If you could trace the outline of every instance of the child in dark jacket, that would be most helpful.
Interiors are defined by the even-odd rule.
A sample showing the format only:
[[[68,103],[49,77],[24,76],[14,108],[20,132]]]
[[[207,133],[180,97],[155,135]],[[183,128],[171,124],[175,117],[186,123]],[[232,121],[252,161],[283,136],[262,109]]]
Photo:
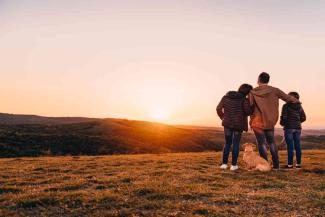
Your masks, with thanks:
[[[302,156],[301,148],[301,130],[302,128],[301,123],[306,122],[306,116],[304,110],[300,104],[296,104],[288,103],[284,105],[283,104],[280,124],[284,127],[285,140],[287,144],[288,163],[287,168],[289,169],[293,169],[294,148],[296,153],[296,168],[301,168],[301,154]],[[297,92],[290,92],[289,95],[293,96],[298,99],[301,98]]]
[[[242,132],[248,130],[248,122],[247,118],[252,112],[247,96],[253,88],[250,84],[244,84],[240,86],[239,91],[231,91],[226,94],[222,99],[218,105],[216,110],[218,115],[222,121],[222,126],[224,126],[225,144],[223,151],[223,158],[222,165],[219,167],[222,169],[228,169],[228,160],[231,144],[232,146],[232,165],[230,169],[233,171],[238,169],[237,162],[241,137]]]

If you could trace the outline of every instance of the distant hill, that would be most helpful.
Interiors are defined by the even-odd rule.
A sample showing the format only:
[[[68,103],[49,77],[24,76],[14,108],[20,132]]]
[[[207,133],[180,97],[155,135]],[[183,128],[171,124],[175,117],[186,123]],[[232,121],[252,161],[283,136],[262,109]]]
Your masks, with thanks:
[[[136,121],[117,119],[99,119],[86,121],[83,119],[77,124],[78,119],[73,119],[75,123],[68,123],[71,119],[56,119],[38,118],[36,119],[30,119],[25,123],[21,120],[3,124],[0,124],[0,157],[29,156],[52,155],[89,155],[148,153],[187,152],[213,150],[217,149],[215,138],[209,138],[203,133],[196,130],[189,130],[163,124],[140,121]]]
[[[14,125],[17,124],[44,124],[48,125],[55,124],[66,124],[79,123],[92,121],[96,120],[100,120],[98,119],[93,118],[75,117],[46,117],[34,115],[20,115],[16,114],[0,113],[0,124]]]
[[[197,152],[211,150],[219,151],[222,150],[224,139],[222,128],[186,126],[175,126],[157,123],[142,121],[136,121],[121,119],[100,119],[73,117],[69,118],[55,118],[30,115],[20,115],[0,114],[0,157],[32,156],[55,155],[90,155],[123,154],[154,153],[183,152]],[[302,139],[304,149],[314,149],[325,148],[325,135],[309,135]],[[255,136],[251,133],[245,133],[242,139],[242,143],[247,142],[255,142]],[[280,149],[286,147],[282,142],[282,137],[279,133],[276,138],[277,144],[281,144]]]

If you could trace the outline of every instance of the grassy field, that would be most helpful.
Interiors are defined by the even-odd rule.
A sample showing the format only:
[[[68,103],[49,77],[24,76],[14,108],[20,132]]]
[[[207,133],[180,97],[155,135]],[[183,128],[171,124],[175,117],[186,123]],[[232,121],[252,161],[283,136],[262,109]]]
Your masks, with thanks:
[[[325,216],[325,151],[311,150],[303,153],[303,170],[288,171],[284,170],[267,173],[249,172],[242,169],[236,172],[220,171],[218,166],[221,153],[210,152],[151,155],[100,156],[92,157],[52,157],[0,159],[0,216],[167,216],[305,216]],[[282,163],[285,163],[285,152],[281,152]]]

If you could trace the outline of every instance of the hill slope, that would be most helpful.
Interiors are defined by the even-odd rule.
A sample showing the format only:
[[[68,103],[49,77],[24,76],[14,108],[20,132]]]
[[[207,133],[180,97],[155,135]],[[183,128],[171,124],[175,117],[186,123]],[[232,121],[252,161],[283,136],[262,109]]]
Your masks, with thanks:
[[[92,118],[78,117],[46,117],[34,115],[12,114],[4,113],[0,113],[0,124],[10,125],[23,124],[43,124],[47,125],[60,124],[66,124],[79,123],[92,121],[99,120],[99,119]]]
[[[135,121],[120,119],[99,119],[77,118],[54,118],[24,115],[14,115],[2,114],[0,117],[0,157],[30,156],[51,155],[90,155],[152,153],[185,152],[194,152],[210,150],[222,150],[222,146],[224,142],[222,129],[218,128],[204,127],[177,126],[141,121]],[[303,146],[305,149],[316,148],[325,148],[325,136],[309,135],[303,138]],[[255,142],[255,136],[251,133],[245,133],[242,139],[242,143],[247,142]],[[285,145],[281,143],[282,138],[279,134],[276,138],[278,143],[283,145],[279,147],[284,149]]]
[[[0,125],[0,156],[4,157],[25,156],[54,155],[86,155],[138,153],[184,152],[193,151],[215,150],[215,142],[214,138],[209,138],[201,132],[179,128],[162,124],[138,121],[134,121],[114,119],[106,119],[97,121],[69,124],[52,125],[34,124],[8,125]]]

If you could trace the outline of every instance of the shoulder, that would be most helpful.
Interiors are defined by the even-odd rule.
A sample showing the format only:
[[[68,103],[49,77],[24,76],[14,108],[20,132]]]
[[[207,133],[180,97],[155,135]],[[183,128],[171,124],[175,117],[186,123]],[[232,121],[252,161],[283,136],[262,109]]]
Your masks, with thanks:
[[[281,89],[278,88],[273,86],[269,86],[270,89],[276,92],[280,92],[281,91],[282,93]]]
[[[224,100],[228,98],[227,94],[226,96],[225,94],[222,98],[222,100]]]
[[[270,85],[267,85],[267,88],[274,91],[282,91],[278,88]]]
[[[271,86],[272,87],[270,87],[273,93],[279,97],[282,96],[283,98],[286,94],[287,95],[284,91],[279,88]]]
[[[227,96],[225,95],[221,98],[220,103],[223,103],[227,98]]]

